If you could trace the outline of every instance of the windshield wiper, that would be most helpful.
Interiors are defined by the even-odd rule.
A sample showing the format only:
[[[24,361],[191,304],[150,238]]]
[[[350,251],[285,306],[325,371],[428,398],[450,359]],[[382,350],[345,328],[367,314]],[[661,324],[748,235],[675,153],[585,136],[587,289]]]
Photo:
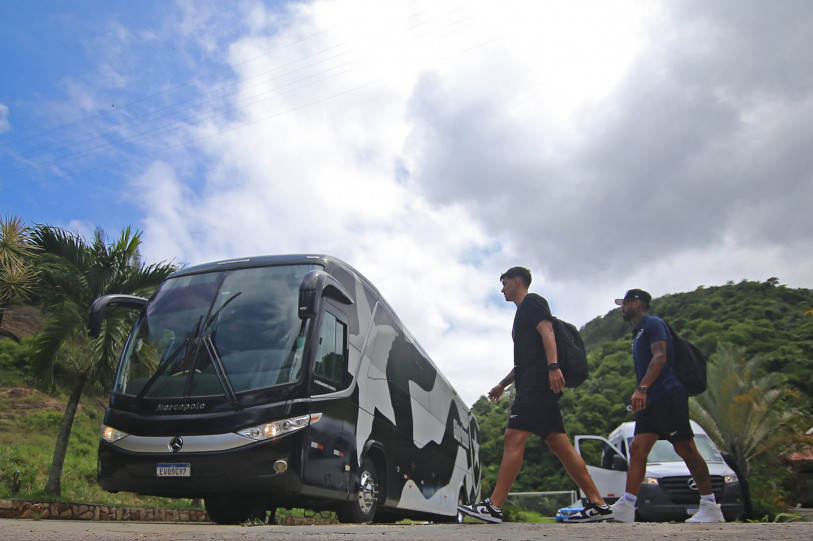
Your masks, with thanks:
[[[136,397],[136,402],[140,403],[143,399],[149,389],[154,385],[157,380],[173,362],[181,350],[185,348],[190,342],[190,338],[185,338],[179,345],[158,367],[153,375],[149,378]]]
[[[243,291],[238,291],[227,299],[222,305],[209,316],[200,331],[202,341],[213,366],[215,373],[222,388],[225,394],[237,411],[242,409],[241,403],[234,390],[228,375],[216,347],[212,341],[212,337],[216,331],[216,322],[219,318],[219,315],[225,307],[240,295]],[[214,329],[210,333],[205,334],[209,327],[214,325]]]
[[[209,335],[203,338],[203,342],[214,367],[217,378],[226,395],[237,411],[242,409],[241,403],[235,392],[221,359]]]
[[[199,329],[204,316],[200,316],[197,321],[194,329],[192,333],[180,343],[178,347],[159,365],[154,374],[150,377],[136,397],[136,403],[140,404],[148,391],[155,383],[158,379],[172,363],[178,355],[178,353],[191,343],[193,337],[197,335]],[[187,348],[184,357],[185,359],[189,353],[189,348]]]

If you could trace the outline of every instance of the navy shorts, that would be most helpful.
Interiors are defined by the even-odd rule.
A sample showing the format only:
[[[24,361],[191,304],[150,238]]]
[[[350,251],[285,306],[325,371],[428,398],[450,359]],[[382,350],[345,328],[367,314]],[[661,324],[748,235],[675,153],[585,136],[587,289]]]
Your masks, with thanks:
[[[690,425],[689,416],[688,398],[685,392],[679,392],[661,398],[653,403],[647,405],[646,409],[636,412],[635,434],[657,434],[659,438],[667,440],[672,444],[693,438],[693,432]]]
[[[532,433],[538,435],[544,440],[550,433],[565,433],[564,425],[558,403],[558,396],[549,390],[538,390],[518,392],[512,405],[507,425],[508,428]]]

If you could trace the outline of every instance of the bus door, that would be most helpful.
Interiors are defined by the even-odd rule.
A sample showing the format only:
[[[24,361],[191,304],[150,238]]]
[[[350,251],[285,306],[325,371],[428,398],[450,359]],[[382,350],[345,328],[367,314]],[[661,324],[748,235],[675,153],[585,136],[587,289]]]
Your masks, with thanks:
[[[311,377],[312,416],[319,415],[318,419],[313,419],[310,426],[303,472],[303,481],[308,486],[329,491],[338,490],[347,493],[350,488],[351,470],[355,470],[350,461],[355,461],[353,429],[358,413],[358,404],[354,402],[348,390],[353,378],[348,369],[347,317],[330,302],[326,301],[316,340]]]

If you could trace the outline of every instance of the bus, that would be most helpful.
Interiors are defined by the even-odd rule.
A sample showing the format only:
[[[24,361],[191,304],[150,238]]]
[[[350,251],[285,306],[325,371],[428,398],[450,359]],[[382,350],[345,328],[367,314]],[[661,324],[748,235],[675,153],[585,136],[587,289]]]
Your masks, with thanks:
[[[139,314],[123,348],[101,431],[97,469],[98,482],[105,491],[202,500],[212,521],[223,524],[271,520],[278,508],[334,511],[341,522],[391,522],[404,518],[440,521],[462,521],[457,505],[480,500],[479,427],[471,411],[371,283],[348,264],[328,255],[288,255],[238,258],[189,267],[171,274],[149,299],[130,295],[108,294],[93,301],[89,321],[89,336],[99,337],[108,310],[137,310]]]

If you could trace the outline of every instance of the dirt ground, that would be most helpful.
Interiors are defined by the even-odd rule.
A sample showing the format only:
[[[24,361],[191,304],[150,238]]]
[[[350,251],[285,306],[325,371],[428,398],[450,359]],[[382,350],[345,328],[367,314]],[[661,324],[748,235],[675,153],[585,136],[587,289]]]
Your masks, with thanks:
[[[286,541],[322,541],[326,540],[379,541],[502,540],[507,541],[544,540],[604,540],[657,539],[750,541],[787,540],[799,541],[813,539],[813,522],[775,523],[736,523],[701,525],[650,523],[621,524],[617,523],[575,524],[508,524],[496,525],[474,524],[350,525],[326,526],[226,526],[208,524],[170,523],[143,523],[2,519],[0,523],[0,541],[72,541],[90,539],[97,541],[129,541],[145,539],[155,540],[192,541],[214,540],[223,541],[248,541],[272,539]]]

